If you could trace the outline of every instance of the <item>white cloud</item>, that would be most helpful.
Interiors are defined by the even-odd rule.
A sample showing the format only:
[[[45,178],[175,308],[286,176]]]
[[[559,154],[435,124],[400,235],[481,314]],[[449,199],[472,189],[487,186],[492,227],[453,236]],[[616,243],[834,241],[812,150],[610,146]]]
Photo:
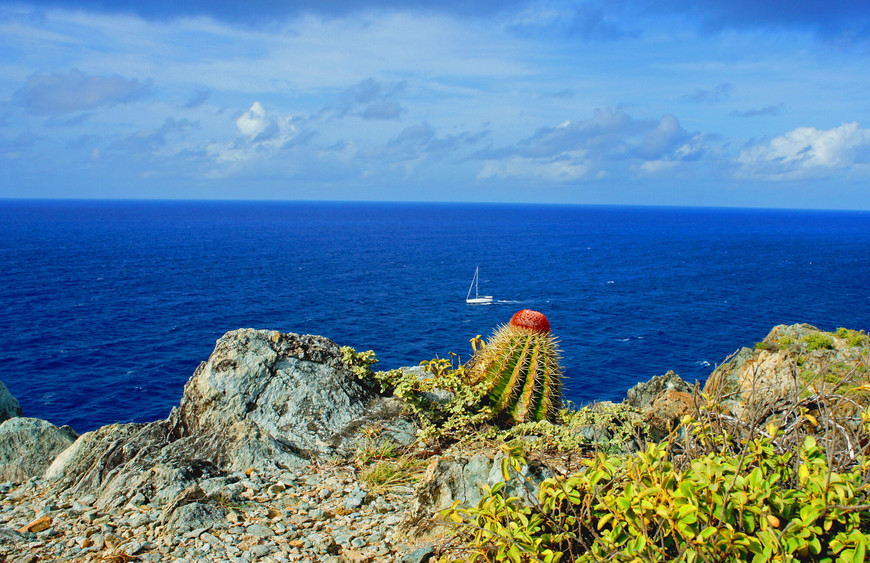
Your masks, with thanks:
[[[742,177],[772,180],[785,180],[827,176],[838,172],[847,171],[855,166],[870,162],[870,130],[861,128],[857,122],[851,122],[832,129],[822,130],[812,127],[799,127],[762,145],[758,145],[745,150],[737,158],[739,165],[738,175]]]
[[[292,117],[286,117],[268,112],[259,101],[254,101],[250,108],[235,120],[236,127],[241,136],[231,142],[209,142],[205,148],[210,159],[222,168],[209,171],[208,177],[222,177],[235,173],[249,165],[260,163],[275,158],[279,151],[295,138],[298,132]]]
[[[477,177],[478,179],[505,178],[513,177],[534,180],[544,180],[556,182],[564,182],[590,179],[594,176],[599,177],[601,173],[593,176],[590,162],[586,159],[584,151],[573,151],[552,159],[529,159],[518,156],[513,156],[505,159],[485,161],[483,167]]]
[[[258,101],[255,101],[249,110],[236,120],[236,124],[241,134],[247,137],[254,138],[266,129],[268,125],[264,108]]]
[[[679,161],[671,161],[655,160],[653,161],[647,161],[642,164],[639,169],[642,174],[647,176],[666,175],[672,174],[679,165]]]

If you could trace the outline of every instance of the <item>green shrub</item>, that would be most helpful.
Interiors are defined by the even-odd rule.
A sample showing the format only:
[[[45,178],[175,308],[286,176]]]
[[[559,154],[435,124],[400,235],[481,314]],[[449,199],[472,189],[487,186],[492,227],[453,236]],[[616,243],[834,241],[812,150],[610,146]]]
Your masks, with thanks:
[[[847,329],[842,327],[837,329],[836,333],[838,337],[845,339],[849,347],[864,346],[868,344],[867,334],[863,331],[859,331]]]
[[[402,400],[408,410],[417,420],[422,428],[421,439],[439,438],[448,436],[454,439],[462,438],[493,418],[494,410],[486,404],[486,384],[469,385],[466,376],[466,366],[462,364],[455,366],[453,361],[441,358],[420,362],[430,376],[421,379],[416,373],[400,369],[374,372],[371,367],[376,361],[372,352],[357,353],[351,347],[342,347],[345,362],[353,367],[359,378],[373,380],[379,384],[382,392],[392,394]],[[432,400],[435,392],[451,397],[445,401]],[[481,345],[480,336],[470,339],[475,350]]]
[[[518,425],[540,423],[553,425],[559,420],[562,402],[562,379],[557,341],[550,331],[549,322],[543,314],[529,310],[522,310],[514,315],[509,324],[499,328],[487,344],[478,336],[470,340],[474,354],[468,363],[460,364],[456,355],[452,355],[458,365],[452,360],[435,358],[421,363],[429,373],[429,377],[421,378],[415,373],[400,369],[377,373],[371,368],[377,361],[372,351],[359,353],[349,347],[342,347],[343,359],[360,379],[369,379],[378,382],[383,393],[391,393],[403,400],[407,408],[421,422],[423,439],[448,437],[453,440],[460,439],[488,424],[502,428]],[[439,401],[439,397],[450,397]]]
[[[825,349],[833,349],[833,340],[831,336],[827,334],[819,332],[815,332],[807,335],[802,338],[802,342],[806,344],[807,351],[811,351]]]
[[[783,336],[778,339],[777,345],[781,349],[788,349],[792,347],[794,343],[794,338],[787,336]]]
[[[531,506],[505,494],[503,487],[495,485],[473,509],[451,509],[446,514],[459,526],[468,545],[464,560],[505,562],[612,561],[744,562],[793,561],[845,562],[862,561],[870,548],[870,460],[858,455],[841,465],[810,434],[792,448],[783,447],[802,424],[813,429],[821,424],[804,410],[798,425],[790,424],[787,436],[773,423],[750,438],[718,432],[712,424],[685,420],[685,440],[652,445],[634,456],[600,455],[585,462],[585,469],[565,479],[547,479],[539,487],[539,504]],[[870,409],[863,414],[865,438],[870,417]],[[504,473],[522,460],[506,460]]]

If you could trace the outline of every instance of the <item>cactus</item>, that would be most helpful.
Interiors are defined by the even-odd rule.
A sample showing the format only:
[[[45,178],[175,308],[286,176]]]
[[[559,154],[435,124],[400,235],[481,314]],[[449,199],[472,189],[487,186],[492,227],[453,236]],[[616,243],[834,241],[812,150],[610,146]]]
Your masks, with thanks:
[[[477,351],[469,364],[468,375],[470,384],[484,387],[484,396],[496,414],[496,420],[508,424],[514,424],[531,421],[546,420],[553,421],[561,405],[561,389],[562,379],[557,342],[550,332],[549,322],[544,315],[536,311],[525,309],[516,313],[508,325],[499,327],[484,347]]]

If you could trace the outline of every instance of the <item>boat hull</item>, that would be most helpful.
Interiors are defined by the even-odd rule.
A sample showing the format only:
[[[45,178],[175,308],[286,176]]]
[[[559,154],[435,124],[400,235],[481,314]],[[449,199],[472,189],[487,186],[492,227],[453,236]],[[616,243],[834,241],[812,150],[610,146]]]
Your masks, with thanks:
[[[467,298],[466,301],[467,304],[492,304],[494,301],[492,296],[480,296],[475,298]]]

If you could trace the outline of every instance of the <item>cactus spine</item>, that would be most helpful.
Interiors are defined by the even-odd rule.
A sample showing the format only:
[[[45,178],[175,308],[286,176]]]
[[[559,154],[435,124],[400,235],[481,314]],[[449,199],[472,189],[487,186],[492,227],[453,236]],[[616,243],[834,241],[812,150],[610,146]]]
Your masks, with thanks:
[[[509,424],[543,420],[553,421],[561,405],[561,392],[562,378],[557,341],[550,331],[549,322],[542,313],[525,309],[516,313],[509,324],[499,327],[483,348],[477,351],[470,363],[468,372],[470,384],[484,387],[484,395],[494,410],[498,421]]]

